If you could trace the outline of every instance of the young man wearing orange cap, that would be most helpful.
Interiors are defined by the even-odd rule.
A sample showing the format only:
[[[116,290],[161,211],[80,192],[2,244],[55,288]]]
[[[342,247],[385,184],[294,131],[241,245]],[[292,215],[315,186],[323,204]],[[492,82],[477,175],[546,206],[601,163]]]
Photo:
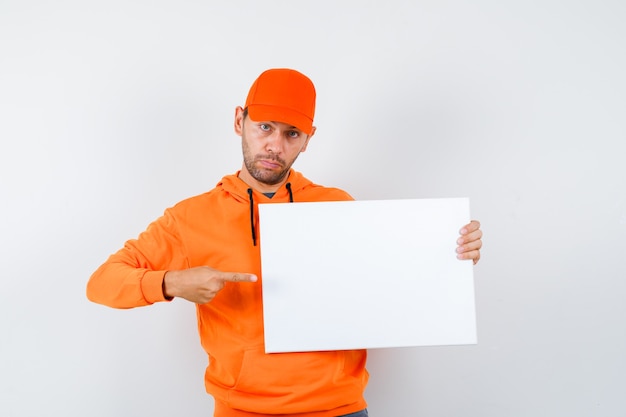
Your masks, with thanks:
[[[368,416],[363,395],[368,379],[365,350],[269,354],[264,353],[262,312],[260,251],[258,237],[257,203],[333,201],[352,200],[351,196],[342,190],[316,185],[291,168],[300,153],[304,152],[314,132],[315,90],[313,83],[303,74],[291,69],[271,69],[261,74],[251,87],[244,107],[236,107],[234,130],[242,138],[243,166],[236,174],[224,176],[213,190],[185,200],[168,209],[136,239],[130,240],[93,273],[87,285],[87,295],[90,300],[116,308],[138,307],[179,297],[196,303],[201,344],[210,358],[205,375],[205,387],[215,400],[215,417],[261,417],[282,416],[307,417]],[[462,227],[457,251],[459,259],[479,260],[482,234],[477,221]]]

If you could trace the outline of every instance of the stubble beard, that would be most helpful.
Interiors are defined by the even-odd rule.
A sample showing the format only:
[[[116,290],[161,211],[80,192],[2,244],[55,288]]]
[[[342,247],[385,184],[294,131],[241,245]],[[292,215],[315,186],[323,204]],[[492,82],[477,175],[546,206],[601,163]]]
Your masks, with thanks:
[[[286,161],[274,155],[260,155],[252,156],[246,141],[244,137],[242,141],[243,154],[244,158],[244,165],[251,176],[257,181],[266,185],[275,185],[280,183],[286,176],[295,160],[287,164]],[[273,171],[260,168],[257,167],[257,160],[271,160],[277,162],[284,168],[279,171]]]

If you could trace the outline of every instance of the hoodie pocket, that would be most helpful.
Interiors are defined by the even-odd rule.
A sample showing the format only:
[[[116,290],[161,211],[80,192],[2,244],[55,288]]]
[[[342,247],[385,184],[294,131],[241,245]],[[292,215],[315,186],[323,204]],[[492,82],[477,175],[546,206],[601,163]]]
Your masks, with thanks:
[[[240,372],[234,386],[228,392],[228,402],[231,407],[260,413],[275,414],[290,414],[308,412],[312,410],[330,410],[361,401],[367,378],[367,373],[364,368],[366,355],[366,351],[341,351],[265,354],[261,347],[244,351]]]
[[[258,349],[252,349],[244,352],[241,370],[234,387],[234,390],[262,396],[293,396],[295,391],[306,391],[310,393],[327,389],[340,379],[343,372],[344,364],[343,356],[338,352],[273,353],[267,354]]]

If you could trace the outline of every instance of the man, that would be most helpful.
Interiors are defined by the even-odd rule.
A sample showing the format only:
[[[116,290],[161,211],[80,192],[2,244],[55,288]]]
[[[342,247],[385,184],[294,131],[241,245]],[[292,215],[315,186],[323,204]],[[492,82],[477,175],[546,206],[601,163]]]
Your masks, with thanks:
[[[352,200],[351,196],[342,190],[318,186],[290,168],[300,153],[305,151],[314,133],[315,87],[305,75],[290,69],[271,69],[261,74],[251,87],[244,107],[236,107],[234,130],[242,138],[243,166],[235,175],[227,175],[210,192],[187,199],[168,209],[136,239],[130,240],[92,275],[87,286],[87,295],[90,300],[116,308],[131,308],[180,297],[197,304],[198,325],[202,344],[210,359],[205,375],[206,390],[215,398],[215,417],[239,417],[284,416],[305,417],[368,416],[363,393],[368,379],[365,350],[270,354],[264,354],[261,289],[260,244],[258,237],[258,203],[330,201]],[[474,221],[462,228],[457,250],[459,259],[479,261],[482,235],[478,222]]]

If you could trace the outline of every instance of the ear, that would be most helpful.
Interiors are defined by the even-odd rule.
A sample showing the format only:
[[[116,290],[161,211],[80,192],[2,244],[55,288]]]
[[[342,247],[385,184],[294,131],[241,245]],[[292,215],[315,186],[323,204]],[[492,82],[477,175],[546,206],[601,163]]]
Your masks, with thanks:
[[[311,132],[308,136],[303,146],[300,151],[301,152],[305,152],[309,143],[310,140],[313,136],[315,134],[316,128],[314,125]]]
[[[234,128],[235,132],[238,136],[242,136],[243,127],[244,119],[243,113],[244,113],[243,109],[241,106],[237,106],[235,110],[234,124]]]

